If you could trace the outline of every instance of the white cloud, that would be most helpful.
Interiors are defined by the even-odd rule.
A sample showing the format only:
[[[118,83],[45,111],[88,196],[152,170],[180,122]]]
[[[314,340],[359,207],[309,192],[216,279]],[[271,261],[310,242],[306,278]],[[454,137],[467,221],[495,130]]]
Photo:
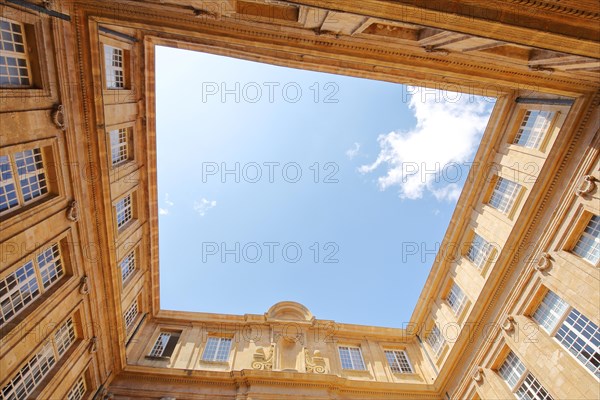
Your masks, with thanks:
[[[167,215],[169,214],[169,210],[164,208],[160,208],[159,206],[159,215]]]
[[[169,215],[169,209],[175,205],[175,203],[171,201],[169,197],[169,193],[165,193],[165,200],[164,198],[165,207],[159,207],[159,215]]]
[[[169,197],[169,193],[165,193],[165,204],[170,207],[174,206],[174,202],[171,201]]]
[[[208,200],[205,198],[203,198],[198,201],[194,201],[194,205],[193,206],[194,211],[198,213],[201,217],[205,216],[206,212],[211,209],[215,207],[217,204],[216,200]]]
[[[396,185],[399,189],[399,196],[404,199],[421,199],[426,191],[431,193],[438,201],[453,201],[458,199],[462,188],[456,183],[461,174],[467,173],[467,165],[477,148],[489,117],[489,111],[485,102],[481,99],[475,102],[471,96],[449,92],[442,92],[433,99],[429,90],[427,96],[420,96],[424,92],[418,92],[411,97],[409,107],[413,112],[417,122],[415,127],[407,131],[395,131],[379,136],[380,153],[374,163],[360,166],[359,171],[364,174],[371,173],[383,165],[386,169],[385,175],[378,177],[378,186],[382,191]],[[424,97],[426,101],[419,101]]]
[[[353,159],[358,153],[360,149],[360,143],[356,142],[354,142],[353,147],[349,149],[346,151],[346,155],[349,159]]]

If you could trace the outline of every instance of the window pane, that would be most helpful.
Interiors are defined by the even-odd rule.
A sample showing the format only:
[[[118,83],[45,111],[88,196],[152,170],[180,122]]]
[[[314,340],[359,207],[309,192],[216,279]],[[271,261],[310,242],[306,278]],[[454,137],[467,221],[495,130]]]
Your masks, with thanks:
[[[59,356],[62,356],[75,340],[75,333],[71,317],[56,331],[55,336],[55,343]]]
[[[224,362],[228,360],[231,347],[232,339],[230,338],[213,337],[209,337],[203,354],[202,359],[206,361],[219,361]]]
[[[136,299],[127,310],[124,315],[126,330],[128,332],[131,330],[138,314],[138,306],[137,301]]]
[[[521,186],[521,185],[504,178],[499,177],[497,181],[491,197],[489,203],[489,205],[495,208],[504,213],[508,213],[512,207]]]
[[[25,44],[22,24],[15,22],[3,20],[0,26],[0,85],[5,86],[30,86],[30,80],[28,66],[28,56],[25,49]]]
[[[122,129],[113,130],[109,132],[110,137],[111,155],[112,165],[115,166],[129,159],[128,128],[120,128]]]
[[[124,52],[122,49],[107,45],[104,45],[105,63],[106,85],[108,89],[123,89],[125,85],[124,82]]]
[[[0,312],[0,326],[11,319],[21,311],[30,303],[39,296],[40,292],[37,279],[35,273],[33,261],[29,261],[14,272],[10,274],[0,282],[0,301],[1,305]]]
[[[80,377],[76,382],[72,388],[70,390],[67,395],[67,400],[82,400],[86,391],[86,385],[85,381],[84,376],[80,376]]]
[[[445,342],[437,325],[434,325],[428,337],[427,336],[427,341],[436,355],[439,356],[444,346]]]
[[[546,133],[554,116],[555,112],[535,110],[528,110],[525,114],[524,118],[515,138],[514,143],[529,148],[538,148],[543,137]]]
[[[356,347],[344,347],[338,347],[341,363],[343,369],[356,370],[365,370],[366,368],[362,356],[360,349]]]
[[[594,214],[590,219],[584,231],[578,241],[573,250],[576,254],[595,265],[599,262],[600,258],[600,216]]]
[[[160,333],[160,334],[151,351],[149,355],[153,357],[162,357],[164,351],[171,336],[171,334],[169,333]]]
[[[128,195],[122,199],[118,201],[115,207],[116,209],[117,227],[119,229],[132,219],[132,208],[131,195]]]
[[[551,291],[548,292],[534,313],[533,318],[548,332],[552,332],[559,320],[562,318],[568,307],[568,304],[561,299],[561,298]]]
[[[466,297],[463,291],[454,283],[452,286],[447,298],[448,303],[455,314],[455,315],[459,315],[463,308],[466,301]]]
[[[8,156],[0,156],[0,213],[15,207],[18,206],[18,201],[13,171],[10,164],[10,160]]]
[[[475,233],[470,247],[467,253],[467,257],[478,269],[482,269],[483,266],[487,260],[492,248],[490,244],[484,239],[482,237]]]
[[[36,148],[31,150],[27,150],[15,154],[15,162],[20,186],[24,201],[26,202],[43,195],[47,193],[48,191],[47,183],[40,149]]]
[[[43,250],[41,254],[37,256],[38,265],[42,279],[42,283],[45,290],[62,277],[64,273],[60,255],[59,244],[55,243],[47,249]]]
[[[413,371],[406,354],[404,351],[385,351],[386,358],[389,364],[392,371],[398,373],[413,373]]]
[[[501,366],[498,372],[511,388],[514,388],[523,375],[525,371],[525,367],[515,354],[511,351],[507,356],[504,362]]]
[[[128,254],[121,262],[119,265],[121,269],[122,278],[122,282],[125,283],[125,282],[130,275],[134,272],[135,268],[136,261],[135,258],[135,250],[134,250]]]
[[[600,331],[599,327],[585,316],[575,309],[572,309],[567,317],[557,332],[556,335],[557,340],[591,371],[595,375],[600,379]]]

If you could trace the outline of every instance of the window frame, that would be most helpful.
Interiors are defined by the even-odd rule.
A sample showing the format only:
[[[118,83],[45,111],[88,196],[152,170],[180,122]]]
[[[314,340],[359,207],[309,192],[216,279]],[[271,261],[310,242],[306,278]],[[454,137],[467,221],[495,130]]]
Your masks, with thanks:
[[[446,294],[444,298],[445,302],[449,307],[452,311],[457,319],[460,319],[464,311],[468,308],[467,306],[469,299],[467,295],[463,289],[458,285],[456,281],[449,281],[449,287]],[[451,296],[455,296],[459,303],[453,303],[458,305],[456,308],[450,300]],[[452,289],[458,289],[458,294]]]
[[[415,370],[409,357],[406,349],[392,349],[388,348],[384,350],[384,355],[388,364],[388,366],[392,374],[397,374],[404,375],[415,374]],[[410,371],[406,372],[402,371],[401,364],[398,360],[397,353],[403,354]],[[388,353],[392,353],[395,361],[398,364],[400,371],[394,371],[394,367],[390,364],[390,360],[387,356]]]
[[[337,345],[339,359],[341,368],[344,371],[356,371],[361,372],[368,371],[367,365],[360,345],[343,345]],[[355,368],[355,362],[350,351],[351,350],[358,350],[358,355],[360,356],[360,360],[362,364],[362,368]],[[348,352],[348,359],[352,365],[352,368],[345,368],[342,356],[342,349],[346,349]]]
[[[173,355],[174,355],[182,335],[182,331],[174,330],[160,329],[149,351],[146,356],[147,359],[166,360],[170,360]],[[159,344],[159,341],[163,335],[168,335],[166,343],[162,344],[162,351],[158,354],[154,354],[156,349]],[[172,343],[171,353],[165,356],[165,352],[171,345],[171,340],[175,339],[173,345]]]
[[[137,186],[119,195],[112,203],[112,218],[116,235],[119,236],[128,236],[123,234],[130,229],[138,220],[139,205],[138,204],[138,188]],[[130,200],[131,218],[119,227],[117,217],[118,217],[117,208],[117,204],[130,195]]]
[[[495,174],[491,182],[489,193],[487,194],[485,204],[492,209],[510,219],[512,219],[522,197],[526,189],[524,185],[518,182],[508,178],[504,177],[499,174]],[[492,204],[492,200],[494,197],[496,192],[496,188],[501,180],[504,180],[511,183],[516,185],[514,195],[511,196],[510,203],[507,200],[508,208],[505,210],[501,209],[497,207]],[[505,195],[502,195],[503,200],[504,199]]]
[[[22,36],[22,40],[20,44],[23,48],[23,52],[5,50],[0,48],[0,57],[11,57],[20,60],[25,60],[25,68],[21,66],[14,66],[20,69],[25,69],[27,72],[26,78],[29,82],[27,85],[19,84],[15,85],[11,84],[0,84],[0,88],[5,89],[29,89],[34,87],[34,77],[31,64],[33,62],[30,60],[32,51],[30,51],[31,47],[28,43],[27,27],[25,23],[1,16],[0,17],[0,21],[10,24],[14,24],[18,25],[21,32],[17,33]],[[15,34],[11,27],[11,35]],[[22,79],[20,73],[18,73],[19,79]],[[7,77],[11,78],[11,75],[7,73]],[[8,63],[6,65],[7,71],[9,68]],[[16,41],[11,43],[16,44]]]
[[[200,357],[200,361],[206,363],[228,363],[231,358],[231,353],[233,349],[233,337],[228,336],[214,335],[209,335],[206,340],[202,353]],[[215,348],[213,357],[209,359],[205,358],[210,341],[218,341]],[[228,342],[227,357],[226,359],[218,359],[217,357],[221,350],[222,344],[225,340]]]
[[[101,75],[102,89],[105,95],[108,94],[124,95],[124,97],[119,97],[120,100],[124,100],[129,98],[133,101],[133,97],[131,97],[133,85],[132,81],[133,73],[133,60],[132,53],[134,45],[131,42],[115,38],[105,33],[99,33],[99,53],[101,69]],[[108,87],[105,48],[105,46],[120,49],[123,53],[123,88]]]
[[[550,400],[555,400],[554,396],[550,392],[530,370],[522,361],[518,356],[512,349],[508,348],[505,352],[504,356],[501,358],[502,360],[496,369],[496,372],[501,379],[513,394],[516,399],[522,400],[517,394],[521,389],[525,382],[525,381],[529,376],[539,384],[541,388],[545,391],[550,398]],[[516,380],[514,384],[515,385],[511,385],[502,374],[501,369],[507,361],[507,359],[512,355],[523,368],[523,370]]]
[[[591,237],[592,241],[595,243],[597,239],[586,232],[585,232],[590,224],[593,218],[597,217],[600,225],[600,215],[586,210],[582,214],[578,219],[577,225],[573,233],[573,238],[572,243],[569,247],[572,254],[578,258],[582,260],[591,266],[600,267],[600,259],[595,263],[575,251],[579,243],[584,236]]]
[[[447,342],[442,332],[437,323],[433,323],[430,330],[425,339],[425,340],[433,353],[439,360],[441,359],[445,350],[447,346]],[[439,334],[434,335],[439,338],[439,348],[436,344],[435,348],[432,344],[430,339],[436,330]]]
[[[106,128],[107,142],[107,150],[109,169],[114,170],[126,167],[130,163],[135,162],[135,145],[134,141],[135,135],[135,122],[129,122],[125,123],[112,125]],[[126,130],[126,157],[115,163],[113,157],[113,153],[112,132],[122,130]]]

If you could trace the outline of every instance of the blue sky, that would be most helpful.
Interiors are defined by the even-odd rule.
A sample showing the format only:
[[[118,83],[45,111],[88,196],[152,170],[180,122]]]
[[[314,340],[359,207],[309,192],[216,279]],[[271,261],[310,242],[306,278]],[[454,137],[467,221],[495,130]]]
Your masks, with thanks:
[[[396,84],[286,68],[184,50],[158,47],[156,61],[158,175],[161,308],[166,309],[237,314],[266,312],[271,305],[284,300],[298,301],[308,307],[317,318],[357,324],[398,327],[408,322],[433,261],[436,245],[443,237],[493,105],[493,100],[449,93],[425,91]]]

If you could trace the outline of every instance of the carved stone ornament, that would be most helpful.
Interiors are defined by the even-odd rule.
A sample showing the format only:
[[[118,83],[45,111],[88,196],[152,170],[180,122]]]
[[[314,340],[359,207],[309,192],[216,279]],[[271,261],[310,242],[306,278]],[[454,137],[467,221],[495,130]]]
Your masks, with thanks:
[[[515,321],[513,316],[508,316],[502,326],[502,328],[505,332],[509,333],[514,331],[515,327]]]
[[[325,373],[325,362],[319,350],[315,350],[312,357],[309,353],[309,349],[304,350],[305,355],[306,373],[316,373],[321,374]]]
[[[536,270],[540,271],[544,271],[550,268],[551,266],[551,259],[549,254],[547,253],[542,253],[535,267]]]
[[[596,185],[597,180],[594,176],[590,175],[585,175],[587,176],[584,176],[579,187],[576,191],[577,196],[581,196],[589,194],[594,191],[597,185],[597,183]]]
[[[102,399],[105,400],[112,400],[114,399],[114,395],[111,391],[110,393],[107,388],[104,388],[103,392],[102,393]]]
[[[62,104],[57,106],[56,106],[51,115],[53,123],[55,124],[57,128],[63,131],[67,130],[66,129],[66,124],[64,114],[64,108]]]
[[[90,339],[90,341],[89,352],[92,354],[97,352],[98,346],[98,338],[95,336]]]
[[[483,374],[483,368],[479,367],[477,367],[472,377],[475,382],[479,383],[483,382],[484,375]]]
[[[69,206],[67,210],[67,219],[70,221],[75,222],[78,220],[79,214],[78,205],[77,201],[73,200],[69,205]]]
[[[254,360],[251,365],[253,369],[264,370],[272,370],[273,366],[274,352],[275,346],[276,345],[272,344],[269,349],[268,354],[265,353],[265,349],[261,347],[256,350],[253,356]]]
[[[83,276],[81,279],[80,283],[80,287],[79,290],[80,294],[85,295],[89,294],[89,285],[88,280],[89,280],[87,276]]]

